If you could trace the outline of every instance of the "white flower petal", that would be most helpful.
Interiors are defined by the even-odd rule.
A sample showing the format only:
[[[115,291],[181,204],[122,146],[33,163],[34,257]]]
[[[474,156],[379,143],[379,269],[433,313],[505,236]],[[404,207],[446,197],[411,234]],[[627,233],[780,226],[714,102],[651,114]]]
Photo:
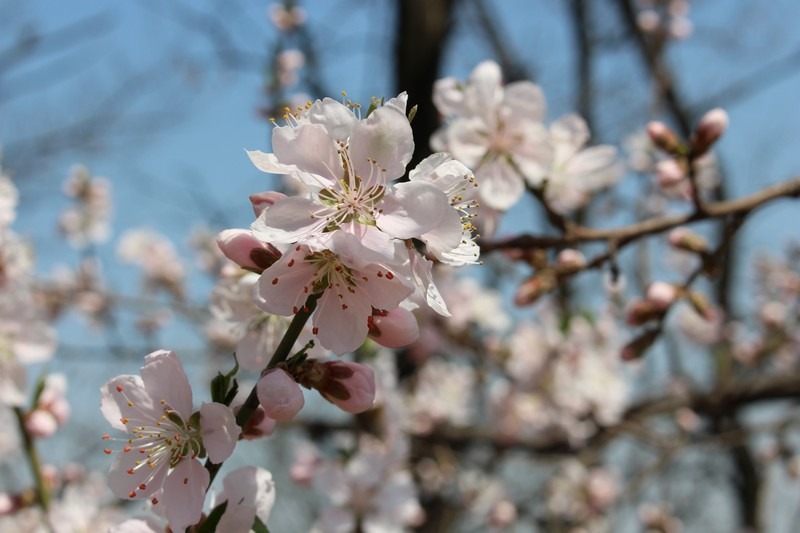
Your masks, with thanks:
[[[163,400],[167,406],[176,411],[183,417],[188,418],[192,411],[192,389],[180,360],[173,351],[159,350],[145,356],[145,364],[141,369],[142,382],[147,393],[153,402],[159,402]]]
[[[382,204],[383,214],[375,221],[381,230],[399,239],[405,239],[418,237],[422,234],[436,228],[447,214],[454,211],[445,194],[433,185],[419,181],[398,184],[392,189],[393,194],[386,196]]]

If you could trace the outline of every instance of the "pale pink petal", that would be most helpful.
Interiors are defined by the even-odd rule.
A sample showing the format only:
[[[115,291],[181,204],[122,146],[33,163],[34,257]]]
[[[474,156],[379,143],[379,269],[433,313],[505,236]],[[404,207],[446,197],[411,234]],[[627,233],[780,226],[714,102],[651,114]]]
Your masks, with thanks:
[[[371,314],[372,307],[362,294],[352,295],[348,292],[338,293],[329,289],[324,292],[319,300],[313,323],[316,333],[321,345],[336,354],[340,355],[354,351],[362,345],[368,334],[368,318]]]
[[[414,145],[411,127],[405,114],[396,106],[384,106],[377,109],[365,120],[360,121],[353,130],[350,141],[350,154],[356,173],[366,179],[373,170],[369,162],[371,158],[382,168],[386,170],[384,180],[392,180],[402,176],[413,154]]]
[[[273,130],[272,145],[275,157],[282,164],[294,165],[301,170],[316,175],[319,186],[331,186],[344,175],[336,143],[329,135],[324,126],[307,123],[296,127],[278,127]]]
[[[159,350],[145,356],[145,364],[141,369],[142,382],[147,393],[153,402],[165,401],[165,405],[176,411],[182,416],[187,418],[192,412],[192,389],[180,360],[173,351]]]
[[[588,141],[590,134],[588,128],[584,119],[575,114],[569,114],[560,118],[550,126],[551,141],[555,144],[567,146],[573,154]]]
[[[293,378],[282,369],[277,368],[269,371],[257,382],[257,393],[259,401],[268,417],[281,421],[291,420],[304,406],[304,399],[302,391]]]
[[[236,423],[235,417],[230,407],[220,403],[212,403],[202,403],[200,411],[201,436],[209,458],[214,463],[220,463],[226,460],[232,454],[242,429]]]
[[[446,117],[457,114],[463,113],[464,90],[461,82],[453,77],[449,77],[437,80],[434,84],[433,93],[433,101],[440,114]]]
[[[419,181],[398,184],[392,189],[393,194],[387,195],[384,200],[382,206],[383,212],[376,222],[381,230],[397,238],[404,239],[418,237],[422,234],[438,227],[444,216],[453,210],[446,195],[433,185]]]
[[[475,169],[490,149],[487,127],[484,121],[476,117],[456,119],[450,124],[447,139],[447,147],[454,157],[469,167]]]
[[[159,420],[163,413],[163,408],[155,403],[153,399],[145,388],[141,378],[133,375],[123,375],[114,378],[105,383],[101,389],[101,399],[100,408],[102,413],[109,423],[116,429],[127,432],[127,427],[121,422],[121,418],[129,418],[138,419],[143,416],[153,420]],[[129,405],[129,401],[134,405]]]
[[[179,463],[167,477],[164,483],[163,501],[170,526],[173,531],[184,531],[186,527],[196,524],[200,521],[205,498],[205,494],[210,478],[209,473],[198,459],[185,459]]]
[[[523,178],[505,161],[500,158],[495,158],[475,169],[475,174],[480,187],[479,191],[482,202],[492,208],[503,211],[508,209],[516,203],[523,195],[525,189]]]
[[[351,109],[347,108],[344,104],[330,98],[325,98],[321,101],[317,101],[309,108],[307,116],[310,122],[323,125],[330,136],[334,139],[344,141],[349,138],[358,120]]]
[[[595,190],[599,188],[609,186],[616,182],[619,177],[621,169],[617,162],[617,151],[614,146],[606,145],[601,145],[588,148],[577,153],[567,164],[564,173],[573,176],[575,181],[583,184],[583,186]]]
[[[446,254],[455,251],[462,243],[463,231],[460,214],[455,209],[451,208],[449,212],[442,219],[434,230],[424,233],[420,238],[426,245],[427,251],[438,259]]]
[[[389,310],[393,309],[414,292],[414,285],[408,280],[379,265],[366,265],[359,270],[361,278],[356,290],[355,296],[365,300],[370,306],[378,309]],[[364,316],[371,316],[371,311]]]
[[[427,304],[435,311],[439,314],[446,317],[452,316],[432,279],[432,269],[433,263],[415,251],[411,251],[409,255],[413,274],[417,284],[422,290]]]
[[[260,170],[267,173],[279,174],[283,175],[287,174],[291,174],[297,171],[296,165],[287,165],[279,163],[277,159],[273,153],[266,153],[259,150],[252,150],[254,151],[245,150],[252,163]]]
[[[108,478],[108,484],[114,494],[120,499],[143,499],[148,498],[161,488],[169,470],[169,461],[157,461],[154,468],[150,468],[147,464],[142,462],[143,455],[134,450],[118,453],[109,471]]]
[[[219,503],[228,500],[228,505],[217,527],[219,532],[228,532],[249,531],[256,515],[266,524],[274,504],[276,495],[275,486],[271,473],[263,468],[253,467],[244,467],[229,473],[223,481],[223,489],[218,498]]]
[[[502,105],[510,111],[509,119],[515,121],[528,120],[530,121],[541,122],[544,118],[546,111],[546,104],[543,91],[539,86],[527,81],[521,81],[508,84],[504,89],[504,93]]]
[[[309,251],[305,248],[295,247],[271,267],[263,272],[257,284],[257,297],[255,302],[258,307],[269,313],[287,316],[294,314],[304,305],[307,298],[310,294],[310,290],[304,290],[315,272],[315,268],[304,260]]]
[[[266,192],[256,193],[249,196],[256,219],[260,216],[263,211],[272,206],[278,201],[287,198],[287,195],[276,191],[264,191]]]
[[[109,533],[163,533],[163,527],[158,525],[151,519],[147,519],[132,518],[110,528]]]
[[[302,197],[289,197],[277,202],[272,206],[265,210],[251,226],[251,231],[255,237],[265,242],[274,243],[292,243],[306,237],[322,231],[327,225],[327,216],[335,212],[332,208],[326,207],[310,199]]]

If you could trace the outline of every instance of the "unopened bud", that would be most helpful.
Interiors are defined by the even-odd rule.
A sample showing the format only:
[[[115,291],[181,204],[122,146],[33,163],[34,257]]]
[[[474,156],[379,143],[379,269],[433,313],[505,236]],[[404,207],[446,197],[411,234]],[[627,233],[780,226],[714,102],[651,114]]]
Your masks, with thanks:
[[[253,440],[271,435],[274,431],[276,424],[276,420],[267,416],[263,406],[259,405],[255,409],[245,425],[243,429],[241,437],[245,440]]]
[[[381,345],[388,348],[396,348],[408,345],[416,341],[419,337],[419,327],[416,318],[412,312],[402,307],[399,307],[389,311],[377,312],[373,311],[373,315],[368,317],[369,337],[376,342]]]
[[[224,255],[229,259],[245,269],[259,274],[276,262],[282,255],[280,251],[272,245],[263,242],[255,238],[249,230],[241,229],[229,229],[221,232],[217,239],[217,244]]]
[[[660,149],[669,154],[676,155],[685,152],[685,148],[682,142],[674,131],[661,121],[652,121],[647,124],[647,132],[654,144]]]
[[[565,272],[576,272],[585,267],[586,263],[585,256],[579,250],[573,249],[565,249],[560,251],[556,258],[556,263],[562,273]]]
[[[358,363],[342,361],[333,361],[319,364],[315,367],[321,371],[315,378],[317,382],[310,385],[317,389],[324,398],[333,403],[343,410],[350,413],[360,413],[372,408],[375,400],[376,388],[374,371],[369,367]]]
[[[652,329],[645,332],[632,340],[622,348],[620,355],[622,360],[629,361],[639,359],[652,345],[659,336],[659,329]]]
[[[640,326],[652,320],[659,319],[664,315],[665,309],[661,304],[645,299],[637,299],[630,302],[626,308],[625,313],[626,323],[632,326]]]
[[[706,320],[710,322],[717,318],[717,311],[707,298],[701,293],[693,291],[689,291],[687,295],[688,300],[697,313],[701,315]]]
[[[263,408],[266,416],[276,420],[283,421],[291,420],[304,406],[304,399],[303,394],[299,386],[289,374],[280,368],[275,368],[268,371],[257,383],[257,393],[259,401]]]
[[[691,139],[692,154],[695,158],[704,154],[719,138],[725,131],[729,123],[729,119],[727,113],[721,108],[716,108],[707,112],[700,120]]]
[[[658,162],[655,168],[658,185],[663,188],[670,188],[682,182],[686,177],[685,171],[677,160],[671,158]]]
[[[647,300],[655,304],[662,309],[666,309],[674,303],[679,294],[678,288],[675,285],[661,281],[657,281],[650,284],[647,289],[646,296]]]
[[[536,301],[539,297],[555,288],[557,284],[556,277],[552,270],[545,270],[540,272],[523,282],[518,288],[515,293],[514,300],[515,305],[520,306],[529,305]]]
[[[668,239],[670,244],[675,248],[700,254],[704,254],[708,252],[708,244],[705,238],[691,231],[689,228],[681,226],[673,229],[669,234]]]
[[[262,212],[273,205],[278,201],[288,197],[284,194],[276,191],[267,191],[265,192],[257,193],[249,196],[255,216],[258,218]]]

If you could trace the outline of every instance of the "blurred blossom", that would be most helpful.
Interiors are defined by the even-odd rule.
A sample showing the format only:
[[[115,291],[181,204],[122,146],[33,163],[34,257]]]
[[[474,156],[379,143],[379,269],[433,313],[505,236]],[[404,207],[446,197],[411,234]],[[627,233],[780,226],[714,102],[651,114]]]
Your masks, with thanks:
[[[112,208],[110,193],[110,185],[107,179],[93,177],[86,167],[77,164],[72,170],[64,185],[64,193],[74,200],[74,204],[63,212],[59,221],[60,229],[72,246],[78,249],[82,249],[90,245],[105,242],[111,233],[109,224]]]
[[[142,229],[136,229],[127,231],[120,239],[117,251],[121,261],[139,266],[143,271],[145,288],[150,291],[164,290],[180,300],[184,295],[185,268],[172,243],[161,235],[150,230]]]
[[[413,389],[407,393],[408,423],[412,432],[425,434],[430,432],[439,424],[445,423],[455,426],[465,426],[470,423],[474,405],[475,376],[473,368],[467,365],[450,363],[436,358],[425,363],[419,371]]]
[[[273,25],[279,30],[287,32],[291,31],[305,23],[307,17],[306,12],[301,6],[292,6],[289,10],[284,3],[274,3],[269,6],[268,11],[268,16]]]

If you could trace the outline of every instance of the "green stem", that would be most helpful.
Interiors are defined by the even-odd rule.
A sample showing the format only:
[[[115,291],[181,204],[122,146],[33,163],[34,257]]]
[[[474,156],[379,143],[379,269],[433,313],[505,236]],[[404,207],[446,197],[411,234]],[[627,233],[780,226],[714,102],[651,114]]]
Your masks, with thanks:
[[[261,374],[262,376],[268,371],[287,359],[291,353],[292,349],[310,316],[314,312],[319,295],[311,295],[307,300],[303,308],[296,313],[268,364]],[[236,422],[243,430],[259,403],[256,386],[254,386],[246,400],[239,409],[236,416]],[[210,474],[209,487],[215,478],[223,463],[213,463],[209,460],[205,463],[205,467]]]
[[[42,473],[41,462],[33,439],[26,429],[24,411],[19,407],[14,407],[13,410],[16,416],[20,433],[22,437],[24,449],[33,475],[38,503],[47,514],[50,506],[50,493]]]

